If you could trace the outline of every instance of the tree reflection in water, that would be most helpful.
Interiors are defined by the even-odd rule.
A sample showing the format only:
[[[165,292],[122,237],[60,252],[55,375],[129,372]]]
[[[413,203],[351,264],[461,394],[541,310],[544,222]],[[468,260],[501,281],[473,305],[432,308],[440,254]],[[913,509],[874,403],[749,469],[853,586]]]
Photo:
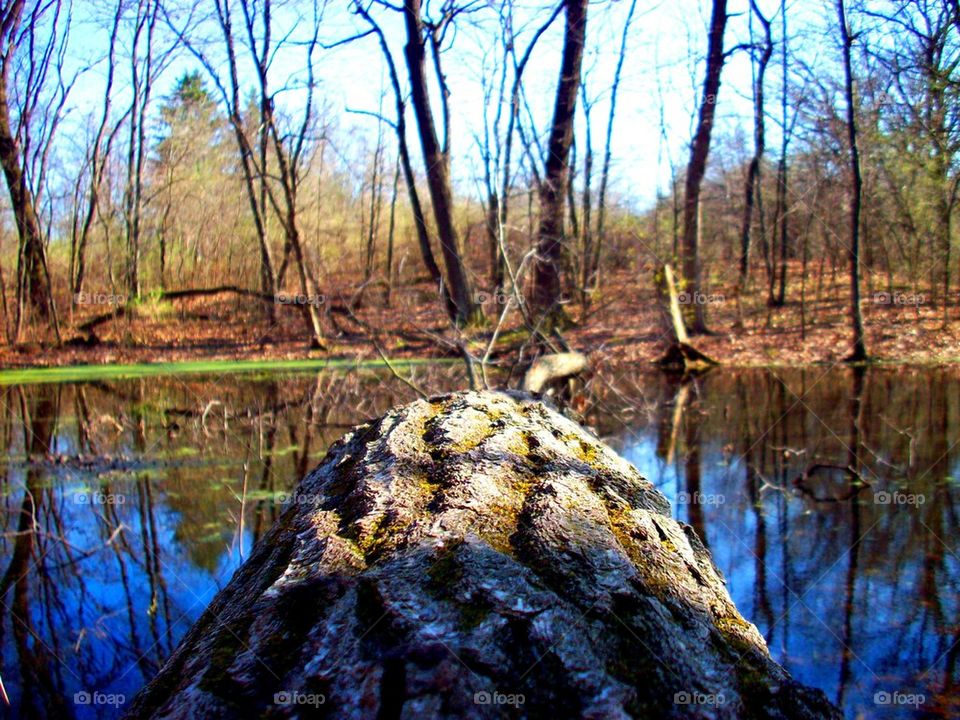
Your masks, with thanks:
[[[853,717],[956,717],[960,710],[956,695],[960,586],[956,507],[960,469],[960,375],[954,369],[858,369],[843,368],[722,370],[682,384],[652,376],[644,383],[632,380],[633,396],[660,409],[660,431],[649,433],[646,422],[623,424],[631,391],[624,386],[598,404],[615,422],[606,425],[618,448],[673,501],[676,515],[704,534],[740,610],[763,631],[774,655],[802,681],[822,688]],[[671,434],[684,439],[671,456],[663,451]],[[663,424],[677,423],[677,406],[687,431],[664,430]],[[923,696],[923,704],[909,704],[910,696]]]
[[[675,380],[648,370],[592,381],[586,419],[674,501],[675,513],[706,539],[739,607],[766,635],[773,654],[802,681],[822,688],[853,716],[908,717],[957,715],[957,657],[960,652],[960,567],[957,554],[958,451],[954,446],[960,436],[960,373],[944,369],[718,370],[698,379]],[[284,507],[288,492],[347,428],[413,397],[408,385],[373,374],[311,375],[146,380],[0,388],[0,439],[8,453],[2,472],[4,511],[0,553],[1,675],[16,715],[24,717],[105,717],[122,714],[122,705],[77,705],[76,692],[131,695],[148,679]],[[459,369],[422,368],[416,384],[437,391],[463,386]],[[920,707],[874,704],[875,693],[924,694]]]

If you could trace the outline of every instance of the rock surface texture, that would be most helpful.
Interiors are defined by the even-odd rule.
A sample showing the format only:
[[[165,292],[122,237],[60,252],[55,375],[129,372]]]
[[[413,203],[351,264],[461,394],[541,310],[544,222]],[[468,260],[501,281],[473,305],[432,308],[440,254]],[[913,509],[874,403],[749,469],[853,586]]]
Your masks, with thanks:
[[[554,718],[840,718],[840,714],[820,692],[799,685],[771,659],[759,631],[738,613],[710,556],[691,528],[671,519],[668,503],[632,466],[581,427],[532,398],[516,393],[468,392],[413,402],[354,430],[332,446],[324,461],[301,482],[293,502],[187,635],[155,679],[135,699],[129,716],[193,718],[249,717],[426,718],[545,717]]]

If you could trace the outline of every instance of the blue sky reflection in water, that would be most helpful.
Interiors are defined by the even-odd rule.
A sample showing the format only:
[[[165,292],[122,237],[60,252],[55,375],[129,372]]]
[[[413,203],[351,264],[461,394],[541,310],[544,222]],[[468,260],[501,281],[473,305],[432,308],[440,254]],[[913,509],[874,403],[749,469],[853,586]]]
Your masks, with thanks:
[[[935,369],[872,369],[858,381],[849,369],[721,370],[683,386],[645,370],[621,376],[590,410],[590,422],[674,503],[674,513],[704,536],[742,614],[759,626],[775,656],[802,682],[821,687],[850,717],[950,717],[959,714],[957,658],[960,653],[960,569],[957,536],[960,418],[960,372]],[[111,717],[122,714],[123,704],[148,679],[279,513],[291,486],[349,426],[412,397],[407,386],[369,374],[175,378],[1,388],[0,439],[8,453],[3,470],[2,586],[2,676],[15,716]],[[418,383],[438,391],[459,386],[458,368],[419,368]],[[22,532],[24,517],[36,517],[38,532]]]

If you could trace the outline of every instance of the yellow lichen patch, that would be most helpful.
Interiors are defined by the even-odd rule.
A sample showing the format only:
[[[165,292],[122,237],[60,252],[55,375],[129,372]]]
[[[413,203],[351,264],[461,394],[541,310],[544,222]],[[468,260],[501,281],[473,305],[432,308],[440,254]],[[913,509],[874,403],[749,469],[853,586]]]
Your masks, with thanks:
[[[567,447],[573,456],[590,466],[595,467],[599,460],[600,450],[596,444],[584,440],[580,435],[573,433],[568,433],[561,436],[560,439]]]
[[[448,447],[449,452],[456,453],[465,453],[470,451],[477,447],[494,434],[494,428],[489,424],[482,425],[478,423],[467,432],[452,443]]]
[[[678,549],[674,543],[667,539],[663,539],[665,540],[661,540],[661,546],[665,548],[671,552],[676,553],[678,552]]]
[[[525,458],[529,455],[531,448],[529,432],[521,430],[519,431],[511,432],[506,443],[506,450],[511,453],[516,455],[521,458]]]
[[[606,509],[611,530],[620,545],[635,564],[642,565],[643,561],[639,542],[635,536],[636,530],[636,524],[630,515],[631,510],[628,506],[608,505]]]
[[[606,509],[611,529],[621,547],[638,571],[642,579],[643,584],[654,597],[664,601],[676,587],[672,577],[672,571],[657,560],[658,556],[662,558],[663,554],[657,550],[658,544],[645,540],[645,534],[632,515],[632,509],[626,505],[608,504]]]
[[[519,497],[522,504],[530,493],[535,481],[520,475],[517,475],[512,478],[511,488]]]
[[[516,531],[516,523],[514,522],[511,526],[505,527],[485,528],[477,532],[478,537],[495,550],[506,555],[513,555],[513,549],[510,540],[511,535]],[[516,519],[518,512],[516,509],[508,505],[491,505],[491,511],[501,516],[509,515]]]
[[[727,615],[716,619],[715,624],[720,631],[726,633],[733,633],[742,634],[751,630],[751,624],[739,616],[733,615]]]
[[[744,651],[758,647],[752,637],[752,628],[751,624],[738,615],[725,615],[714,620],[714,624],[726,641],[739,648]]]
[[[415,515],[407,515],[398,517],[393,513],[381,513],[364,524],[355,543],[356,547],[362,554],[366,562],[371,563],[386,552],[396,548],[405,532],[413,525],[416,517]]]
[[[486,413],[489,418],[492,422],[496,422],[502,419],[507,416],[506,412],[499,408],[494,407],[492,408],[487,408]]]
[[[365,521],[359,528],[359,534],[355,542],[358,548],[365,557],[378,545],[382,544],[387,535],[383,527],[386,521],[386,513],[381,513]]]
[[[491,437],[497,431],[486,412],[470,408],[462,413],[457,413],[453,417],[439,416],[428,418],[424,424],[422,437],[426,445],[426,450],[436,459],[453,454],[461,454],[469,452]]]
[[[441,488],[441,484],[431,479],[427,473],[424,472],[410,473],[410,480],[413,486],[417,488],[418,494],[428,499],[432,499]]]
[[[578,457],[589,465],[594,465],[597,461],[599,453],[597,447],[592,444],[584,442],[582,439],[578,439],[577,443],[579,452],[577,453]]]
[[[440,415],[445,411],[447,406],[445,402],[434,400],[429,402],[430,408],[430,412],[426,419],[428,421]]]

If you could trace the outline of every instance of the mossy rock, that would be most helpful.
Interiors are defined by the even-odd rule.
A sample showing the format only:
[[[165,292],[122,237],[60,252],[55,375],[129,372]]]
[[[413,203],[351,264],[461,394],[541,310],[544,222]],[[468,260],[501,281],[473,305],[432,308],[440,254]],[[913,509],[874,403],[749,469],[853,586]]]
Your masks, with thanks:
[[[299,485],[295,499],[132,705],[129,716],[193,718],[329,716],[339,718],[633,717],[840,718],[840,714],[820,692],[798,685],[771,657],[758,630],[738,613],[710,556],[692,529],[672,519],[667,501],[637,470],[587,431],[526,394],[469,391],[403,405],[346,435]],[[711,698],[709,705],[686,702]]]

